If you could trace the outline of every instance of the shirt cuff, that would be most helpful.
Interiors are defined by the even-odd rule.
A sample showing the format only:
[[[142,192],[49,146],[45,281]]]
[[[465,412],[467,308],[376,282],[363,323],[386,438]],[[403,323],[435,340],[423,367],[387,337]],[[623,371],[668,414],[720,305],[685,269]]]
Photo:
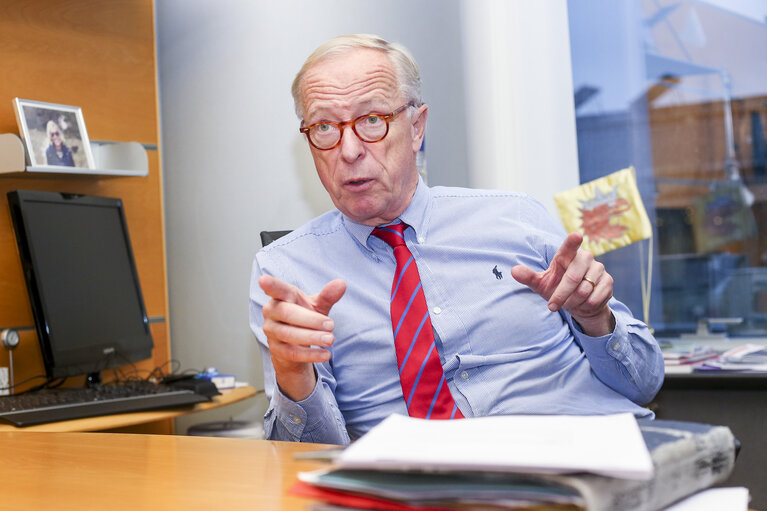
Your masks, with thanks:
[[[307,419],[311,417],[319,408],[318,403],[320,403],[318,387],[319,388],[319,378],[312,392],[308,397],[301,401],[295,402],[283,394],[279,386],[275,386],[274,394],[272,398],[272,404],[276,414],[276,418],[290,435],[294,441],[300,441],[305,429],[307,425]]]
[[[304,442],[314,442],[348,444],[349,440],[337,409],[324,394],[330,391],[319,377],[312,392],[305,400],[296,402],[285,396],[277,385],[272,400],[272,408],[276,414],[275,418],[290,437],[291,441]]]
[[[626,319],[621,312],[612,309],[616,324],[612,333],[597,337],[593,337],[586,334],[581,330],[579,325],[573,319],[574,330],[574,334],[590,361],[595,362],[609,362],[613,360],[625,361],[631,350],[631,348],[628,338],[628,332]]]

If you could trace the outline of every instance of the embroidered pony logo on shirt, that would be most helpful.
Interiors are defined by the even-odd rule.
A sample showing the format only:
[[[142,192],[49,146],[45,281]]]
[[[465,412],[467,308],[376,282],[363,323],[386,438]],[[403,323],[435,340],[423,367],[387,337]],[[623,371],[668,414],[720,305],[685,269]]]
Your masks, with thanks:
[[[496,279],[501,280],[503,277],[502,272],[498,270],[497,266],[496,264],[492,270],[492,271],[496,278]]]

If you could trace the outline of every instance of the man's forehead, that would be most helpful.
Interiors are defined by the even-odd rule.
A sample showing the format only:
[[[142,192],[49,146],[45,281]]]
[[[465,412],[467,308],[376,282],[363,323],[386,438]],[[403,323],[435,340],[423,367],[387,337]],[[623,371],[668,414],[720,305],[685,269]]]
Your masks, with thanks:
[[[307,70],[303,78],[301,88],[304,105],[312,109],[323,106],[370,103],[395,99],[398,94],[398,83],[396,74],[388,57],[381,51],[369,49],[355,49],[336,55],[326,57]]]

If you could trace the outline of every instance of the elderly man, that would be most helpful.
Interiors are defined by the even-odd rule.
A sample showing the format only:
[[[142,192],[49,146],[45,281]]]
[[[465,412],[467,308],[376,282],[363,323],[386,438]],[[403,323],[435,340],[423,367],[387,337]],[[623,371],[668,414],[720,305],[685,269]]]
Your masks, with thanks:
[[[296,109],[321,181],[337,209],[320,216],[258,252],[254,263],[250,292],[250,322],[261,348],[269,407],[264,420],[268,439],[347,444],[394,412],[433,420],[504,414],[596,414],[630,412],[642,418],[653,415],[641,405],[650,401],[663,381],[663,358],[653,335],[613,295],[613,279],[589,252],[578,249],[583,237],[575,232],[568,237],[539,203],[520,193],[426,186],[417,173],[416,156],[423,138],[429,108],[421,100],[419,71],[407,49],[370,35],[347,35],[329,40],[309,57],[292,84]]]

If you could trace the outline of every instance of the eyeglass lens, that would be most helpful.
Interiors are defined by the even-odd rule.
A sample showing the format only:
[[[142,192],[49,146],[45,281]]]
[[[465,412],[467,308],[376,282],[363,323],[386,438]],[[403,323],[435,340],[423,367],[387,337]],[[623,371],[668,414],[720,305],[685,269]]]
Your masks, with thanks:
[[[384,117],[376,114],[372,114],[358,118],[351,123],[353,129],[359,138],[366,142],[376,142],[382,139],[387,133],[387,123]],[[334,146],[340,139],[342,130],[340,123],[328,123],[315,124],[310,130],[309,134],[314,144],[321,148],[329,148]]]

